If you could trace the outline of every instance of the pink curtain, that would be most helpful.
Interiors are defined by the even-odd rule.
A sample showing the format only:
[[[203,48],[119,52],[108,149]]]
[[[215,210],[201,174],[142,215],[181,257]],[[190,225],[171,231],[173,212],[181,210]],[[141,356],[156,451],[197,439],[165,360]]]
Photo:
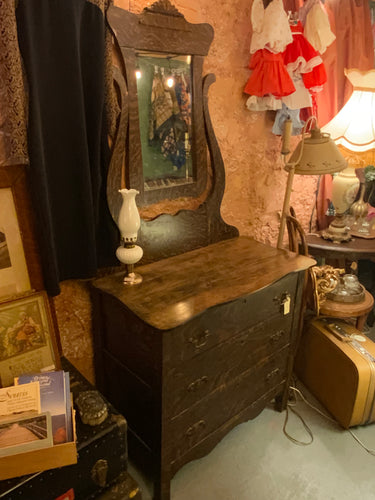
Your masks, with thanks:
[[[362,70],[368,70],[374,68],[374,53],[370,9],[368,0],[326,0],[324,5],[329,16],[331,27],[336,36],[336,40],[326,51],[323,55],[324,63],[327,71],[328,79],[322,92],[318,94],[317,100],[318,108],[318,118],[321,126],[327,123],[333,118],[346,102],[352,93],[351,85],[344,73],[344,68],[356,68]]]
[[[283,0],[284,7],[285,11],[289,11],[294,12],[298,11],[299,7],[303,4],[303,1],[301,0]]]
[[[328,79],[322,92],[317,95],[318,120],[321,127],[332,119],[348,100],[352,92],[352,87],[344,73],[344,68],[356,68],[362,70],[368,70],[374,68],[374,53],[370,9],[368,0],[326,0],[325,7],[330,20],[332,30],[336,36],[335,42],[329,47],[323,55],[323,60],[326,68]],[[332,176],[325,176],[321,181],[317,199],[317,225],[319,230],[323,229],[329,225],[329,218],[325,215],[331,196]]]

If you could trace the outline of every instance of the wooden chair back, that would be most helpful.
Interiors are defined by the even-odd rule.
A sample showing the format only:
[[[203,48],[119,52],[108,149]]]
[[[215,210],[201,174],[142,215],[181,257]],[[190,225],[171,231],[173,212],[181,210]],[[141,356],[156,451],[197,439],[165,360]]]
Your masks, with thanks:
[[[289,249],[294,252],[304,255],[308,256],[308,247],[304,231],[301,225],[297,219],[295,215],[287,215],[286,220],[289,242]],[[291,207],[291,212],[295,213]]]

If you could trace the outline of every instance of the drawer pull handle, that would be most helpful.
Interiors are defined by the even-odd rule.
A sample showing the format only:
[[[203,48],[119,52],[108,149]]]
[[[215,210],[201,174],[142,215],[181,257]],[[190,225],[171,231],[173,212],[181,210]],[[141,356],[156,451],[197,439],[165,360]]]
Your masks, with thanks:
[[[207,344],[208,338],[210,334],[209,330],[205,330],[205,331],[199,334],[194,337],[191,337],[188,339],[190,343],[192,343],[197,350]]]
[[[190,392],[194,392],[198,390],[209,381],[207,376],[202,376],[204,377],[199,378],[188,385],[187,390]]]
[[[188,385],[188,391],[190,392],[194,392],[201,388],[203,386],[201,385],[207,384],[208,380],[208,378],[205,374],[204,376],[195,380]]]
[[[268,381],[277,375],[279,372],[280,371],[279,368],[276,368],[270,372],[266,375],[266,380]]]
[[[285,315],[289,314],[291,310],[291,295],[287,292],[283,292],[280,297],[276,297],[273,299],[279,308],[280,312],[282,312],[284,316]]]
[[[271,342],[276,342],[282,338],[285,334],[285,332],[284,330],[280,330],[273,334],[270,338]]]
[[[196,433],[203,430],[206,426],[206,424],[205,420],[201,420],[199,421],[188,428],[185,434],[186,434],[187,437],[190,437]]]

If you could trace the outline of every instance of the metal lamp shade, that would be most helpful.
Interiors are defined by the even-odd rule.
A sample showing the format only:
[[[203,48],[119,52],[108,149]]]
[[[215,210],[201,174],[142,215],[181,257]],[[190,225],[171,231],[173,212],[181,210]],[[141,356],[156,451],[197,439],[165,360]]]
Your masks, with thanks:
[[[289,159],[286,168],[293,164],[295,173],[301,175],[316,175],[333,173],[341,171],[347,167],[347,162],[328,133],[322,133],[317,127],[311,131],[310,136],[306,136],[302,139]]]

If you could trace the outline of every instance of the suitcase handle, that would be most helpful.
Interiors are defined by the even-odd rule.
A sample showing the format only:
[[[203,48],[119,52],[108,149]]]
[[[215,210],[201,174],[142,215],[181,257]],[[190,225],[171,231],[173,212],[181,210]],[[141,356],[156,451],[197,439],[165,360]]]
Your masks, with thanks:
[[[341,341],[344,342],[351,342],[352,340],[351,336],[346,333],[340,326],[333,323],[329,323],[326,328],[337,338]]]

